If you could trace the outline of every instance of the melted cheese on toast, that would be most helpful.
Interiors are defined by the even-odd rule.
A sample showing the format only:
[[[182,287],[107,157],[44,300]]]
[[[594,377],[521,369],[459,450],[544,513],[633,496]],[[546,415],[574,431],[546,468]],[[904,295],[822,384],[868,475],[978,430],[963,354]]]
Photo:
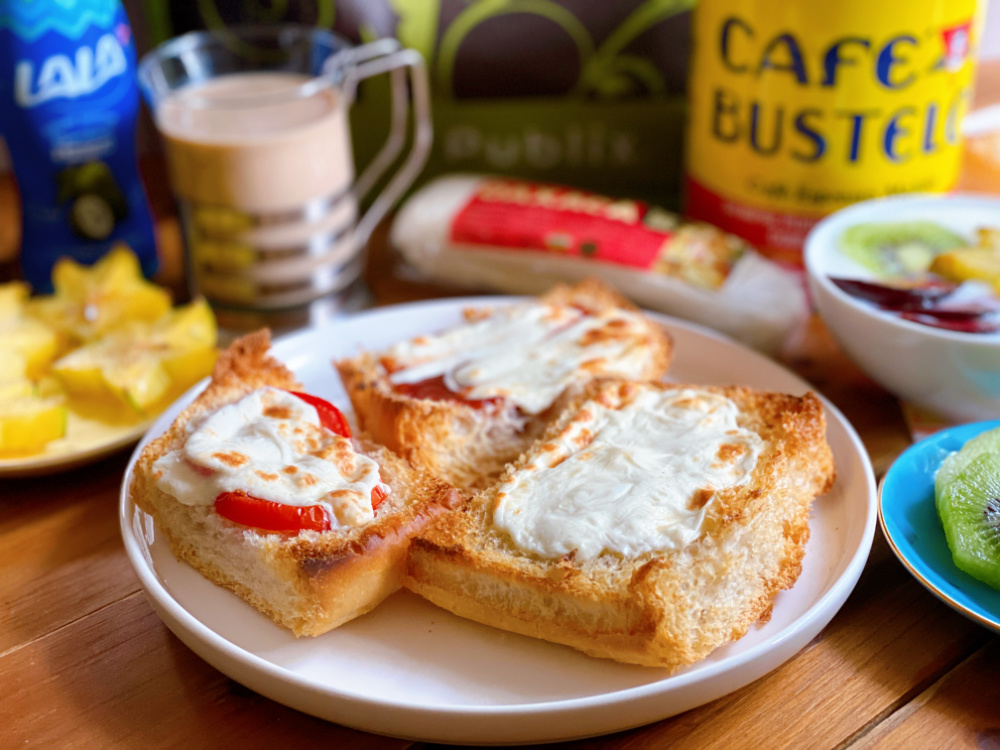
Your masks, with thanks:
[[[315,408],[292,394],[275,388],[261,388],[191,424],[184,446],[161,457],[154,464],[157,484],[161,490],[187,505],[211,505],[220,493],[242,491],[255,498],[296,506],[322,505],[334,526],[357,526],[374,519],[370,493],[380,483],[378,463],[354,450],[351,441],[322,427]]]
[[[555,439],[538,448],[530,459],[499,486],[492,517],[494,526],[522,550],[548,560],[573,554],[576,561],[589,560],[606,553],[630,557],[684,547],[700,537],[706,511],[716,492],[748,482],[764,445],[759,435],[737,425],[738,408],[729,398],[706,391],[688,388],[665,389],[639,385],[632,398],[616,403],[593,400],[586,402]]]

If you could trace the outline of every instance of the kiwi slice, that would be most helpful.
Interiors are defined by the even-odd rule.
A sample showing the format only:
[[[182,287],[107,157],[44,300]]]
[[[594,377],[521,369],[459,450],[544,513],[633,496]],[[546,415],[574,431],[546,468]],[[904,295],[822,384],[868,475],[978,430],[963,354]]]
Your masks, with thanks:
[[[982,453],[976,457],[944,487],[937,499],[937,506],[954,563],[961,570],[996,589],[1000,589],[1000,453]]]
[[[938,498],[943,492],[944,488],[974,460],[983,454],[990,453],[1000,454],[1000,427],[981,433],[964,444],[961,449],[945,458],[935,477],[935,488]]]
[[[845,254],[874,273],[885,276],[911,275],[925,272],[936,256],[944,251],[969,245],[962,237],[932,222],[924,221],[909,221],[893,223],[871,223],[861,224],[848,228],[841,237],[840,245]]]

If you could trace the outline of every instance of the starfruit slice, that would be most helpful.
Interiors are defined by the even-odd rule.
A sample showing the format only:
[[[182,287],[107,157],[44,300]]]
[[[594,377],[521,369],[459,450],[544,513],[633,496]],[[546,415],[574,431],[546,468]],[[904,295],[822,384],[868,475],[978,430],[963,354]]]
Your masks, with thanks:
[[[13,282],[0,285],[0,360],[10,361],[14,354],[24,359],[23,371],[18,375],[25,375],[32,380],[42,376],[56,356],[60,347],[58,334],[53,329],[36,319],[28,316],[25,312],[29,290],[28,285],[21,282]]]
[[[151,406],[164,397],[171,384],[171,378],[163,366],[154,343],[145,340],[133,327],[112,333],[103,338],[80,347],[56,361],[52,369],[72,397],[101,401],[116,401],[126,404],[138,414],[144,415]]]
[[[150,414],[170,396],[175,396],[210,372],[216,357],[217,328],[211,311],[203,300],[179,308],[152,324],[136,323],[108,334],[104,338],[84,345],[58,360],[52,369],[71,395],[79,398],[115,401],[126,404],[137,414],[145,416]]]
[[[32,396],[35,391],[34,384],[26,375],[27,362],[24,356],[15,351],[0,349],[0,401],[11,400]]]
[[[167,346],[161,361],[173,381],[175,389],[184,390],[211,373],[218,355],[217,345],[218,331],[214,315],[205,299],[198,299],[188,305],[176,308],[167,317],[156,324],[152,333],[153,338],[161,337]]]
[[[58,398],[21,397],[12,398],[0,398],[0,456],[26,455],[41,453],[50,442],[65,436],[67,423],[68,411],[66,405]]]
[[[65,335],[74,343],[91,341],[109,332],[136,321],[154,321],[169,313],[171,306],[170,295],[166,290],[146,280],[142,275],[138,259],[126,245],[116,245],[90,268],[68,258],[59,259],[53,270],[54,294],[29,302],[29,312]]]

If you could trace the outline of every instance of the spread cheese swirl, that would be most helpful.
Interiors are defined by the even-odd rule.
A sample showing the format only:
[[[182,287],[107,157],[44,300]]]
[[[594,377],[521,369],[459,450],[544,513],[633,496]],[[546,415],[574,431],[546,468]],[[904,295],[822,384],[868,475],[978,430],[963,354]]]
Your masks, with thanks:
[[[518,548],[546,559],[557,559],[575,551],[575,561],[589,560],[607,552],[629,557],[684,547],[701,536],[705,513],[716,492],[748,481],[764,444],[759,435],[737,425],[738,408],[728,397],[693,389],[663,390],[643,387],[631,402],[611,407],[595,399],[586,403],[556,439],[537,452],[535,458],[501,484],[493,511],[493,522]]]
[[[499,309],[487,317],[433,336],[426,336],[398,344],[387,351],[386,358],[397,366],[388,378],[393,385],[410,384],[441,376],[450,390],[472,400],[502,397],[517,405],[526,414],[536,414],[545,410],[581,372],[632,378],[641,376],[648,354],[649,326],[640,315],[620,310],[610,310],[597,314],[588,314],[578,308],[533,302]]]
[[[184,447],[160,457],[153,465],[158,487],[185,505],[211,505],[220,493],[242,491],[255,498],[296,506],[322,505],[334,526],[360,526],[374,518],[370,493],[380,483],[378,466],[375,461],[354,451],[350,440],[323,428],[315,408],[292,394],[275,388],[262,388],[190,425]]]

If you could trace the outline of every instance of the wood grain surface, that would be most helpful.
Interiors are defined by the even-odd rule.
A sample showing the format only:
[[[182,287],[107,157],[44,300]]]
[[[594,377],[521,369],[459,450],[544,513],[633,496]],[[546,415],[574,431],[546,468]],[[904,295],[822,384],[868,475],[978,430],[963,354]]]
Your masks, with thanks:
[[[163,747],[326,747],[421,748],[425,745],[358,732],[307,716],[251,692],[210,667],[172,635],[145,599],[125,555],[118,524],[118,494],[127,451],[79,470],[31,479],[0,479],[0,747],[158,748]],[[952,611],[919,585],[898,563],[879,532],[857,587],[827,628],[793,659],[750,685],[706,705],[646,727],[564,745],[576,748],[840,748],[1000,748],[1000,643],[997,636]],[[800,352],[787,364],[839,407],[860,434],[878,474],[911,442],[898,402],[862,374],[836,346],[819,320],[813,320]],[[445,296],[455,291],[404,279],[381,231],[373,240],[367,275],[378,305]],[[152,190],[167,261],[159,279],[182,294],[178,227],[167,196]],[[10,277],[18,240],[16,192],[9,179],[0,181],[0,261]],[[1000,64],[986,72],[988,88],[1000,101]],[[163,184],[162,165],[145,164],[147,181]]]

